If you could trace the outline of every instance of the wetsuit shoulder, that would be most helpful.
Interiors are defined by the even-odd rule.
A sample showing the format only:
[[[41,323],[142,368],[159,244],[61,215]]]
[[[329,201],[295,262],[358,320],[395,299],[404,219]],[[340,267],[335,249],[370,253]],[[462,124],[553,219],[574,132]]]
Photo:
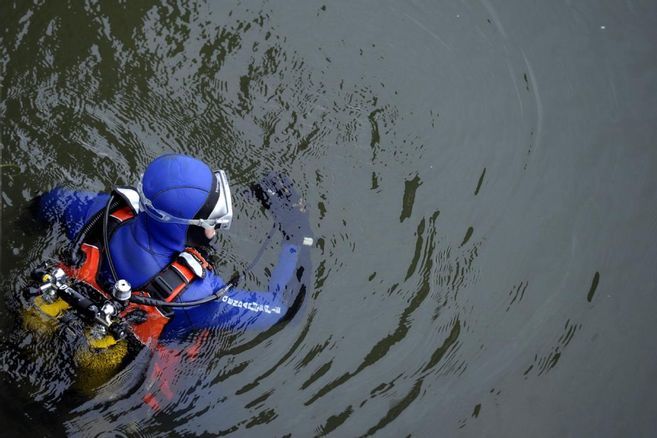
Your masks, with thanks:
[[[39,219],[49,224],[59,223],[63,225],[69,239],[74,239],[88,220],[103,208],[109,198],[109,194],[103,193],[80,191],[73,190],[61,187],[57,187],[41,195],[37,210]]]

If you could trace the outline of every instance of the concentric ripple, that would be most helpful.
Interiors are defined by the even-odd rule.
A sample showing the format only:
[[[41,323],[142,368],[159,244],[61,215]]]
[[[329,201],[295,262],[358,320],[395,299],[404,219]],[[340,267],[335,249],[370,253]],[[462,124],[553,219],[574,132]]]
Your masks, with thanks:
[[[654,329],[654,296],[655,222],[655,43],[655,6],[613,2],[547,5],[482,1],[359,2],[347,5],[317,2],[15,2],[0,13],[1,149],[0,162],[2,210],[0,261],[2,268],[0,391],[13,397],[2,416],[18,430],[86,436],[242,435],[271,436],[369,436],[444,435],[512,435],[519,430],[552,436],[615,434],[656,397],[633,398],[631,392],[653,376],[657,358],[642,335]],[[100,191],[118,184],[134,184],[151,159],[168,151],[191,154],[228,171],[235,193],[235,226],[216,240],[215,263],[225,277],[248,266],[264,242],[266,251],[241,286],[261,291],[275,266],[279,237],[266,241],[273,222],[249,193],[248,186],[272,169],[289,174],[305,200],[316,242],[312,251],[313,281],[296,316],[265,333],[213,329],[155,350],[143,350],[115,379],[81,392],[72,357],[56,340],[26,331],[22,324],[29,270],[41,260],[57,256],[67,243],[61,229],[40,229],[26,209],[32,197],[57,184]],[[617,393],[626,396],[622,408],[609,402]],[[650,420],[641,421],[637,430],[652,430]]]

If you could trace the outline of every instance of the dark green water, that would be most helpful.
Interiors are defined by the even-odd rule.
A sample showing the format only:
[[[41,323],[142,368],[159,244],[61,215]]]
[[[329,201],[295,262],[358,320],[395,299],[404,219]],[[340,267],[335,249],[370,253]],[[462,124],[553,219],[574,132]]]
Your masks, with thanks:
[[[657,3],[649,1],[523,1],[209,2],[0,2],[1,240],[1,425],[9,435],[152,436],[188,435],[291,436],[653,436],[657,427],[657,352],[653,334],[657,327]],[[94,190],[135,183],[150,159],[169,151],[189,153],[227,170],[237,190],[273,168],[290,174],[306,197],[317,242],[313,255],[315,281],[299,314],[279,330],[262,336],[252,333],[214,334],[197,362],[172,371],[175,397],[155,415],[141,401],[150,384],[143,376],[152,364],[143,356],[117,380],[86,399],[67,396],[75,373],[62,352],[16,328],[27,274],[36,261],[52,256],[66,241],[60,229],[39,230],[24,217],[30,198],[57,184]],[[220,268],[226,273],[248,264],[272,223],[249,199],[237,196],[235,226],[221,239]],[[273,247],[244,286],[264,285],[276,254]]]

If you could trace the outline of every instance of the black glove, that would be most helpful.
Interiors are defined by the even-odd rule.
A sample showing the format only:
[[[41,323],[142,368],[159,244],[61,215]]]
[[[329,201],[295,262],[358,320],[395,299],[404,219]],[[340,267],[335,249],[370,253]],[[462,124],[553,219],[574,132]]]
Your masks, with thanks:
[[[272,172],[251,187],[255,195],[263,205],[267,209],[271,212],[275,219],[280,230],[286,239],[296,243],[302,243],[305,237],[312,237],[308,217],[303,200],[295,188],[291,180],[286,176],[277,172]]]

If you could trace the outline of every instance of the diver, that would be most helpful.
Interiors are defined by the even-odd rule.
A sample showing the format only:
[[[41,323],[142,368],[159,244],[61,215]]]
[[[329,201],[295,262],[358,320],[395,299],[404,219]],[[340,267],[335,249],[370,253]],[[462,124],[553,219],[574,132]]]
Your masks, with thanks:
[[[206,259],[206,251],[218,230],[228,230],[233,217],[231,192],[226,173],[221,170],[213,170],[201,160],[181,154],[169,154],[158,157],[148,165],[137,187],[115,187],[110,194],[74,191],[58,187],[41,195],[37,203],[40,218],[51,224],[60,223],[74,245],[69,274],[111,297],[119,285],[128,286],[126,301],[133,301],[120,313],[142,344],[151,345],[165,339],[177,339],[191,331],[215,327],[264,330],[293,314],[300,304],[310,277],[309,248],[313,241],[307,213],[302,200],[289,179],[280,174],[270,174],[251,188],[256,197],[273,216],[283,237],[277,263],[272,271],[267,292],[248,291],[238,288],[236,277],[226,282]]]

